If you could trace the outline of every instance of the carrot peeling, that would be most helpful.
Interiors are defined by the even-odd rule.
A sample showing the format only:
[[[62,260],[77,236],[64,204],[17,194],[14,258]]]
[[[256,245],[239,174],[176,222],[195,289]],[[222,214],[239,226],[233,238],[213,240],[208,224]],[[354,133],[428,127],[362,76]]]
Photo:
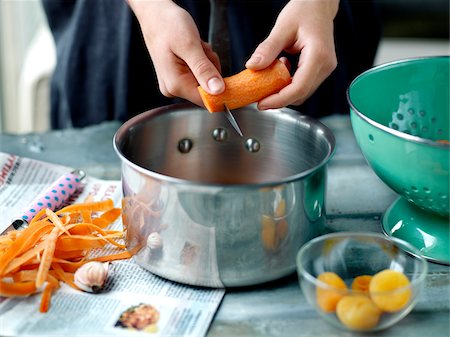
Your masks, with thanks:
[[[236,109],[258,101],[279,91],[286,86],[291,83],[291,77],[288,69],[280,60],[276,60],[267,68],[260,70],[245,69],[239,73],[229,77],[224,78],[225,86],[225,91],[217,95],[208,94],[204,89],[199,86],[198,90],[206,109],[210,112],[223,112],[225,103],[229,109]]]
[[[39,311],[42,313],[46,313],[48,310],[50,306],[50,303],[53,290],[54,290],[54,286],[50,283],[48,283],[45,287],[43,292],[42,294],[40,306]]]
[[[121,215],[121,208],[115,208],[112,200],[108,199],[97,202],[92,201],[68,206],[56,212],[47,209],[38,212],[37,216],[30,221],[30,225],[25,229],[12,231],[0,236],[0,296],[9,297],[28,296],[42,291],[39,311],[44,313],[49,310],[52,296],[60,286],[61,281],[75,289],[80,290],[74,282],[74,274],[76,270],[89,261],[111,261],[130,258],[132,255],[121,242],[124,238],[124,231],[107,229],[107,227],[116,221]],[[106,255],[101,251],[107,247],[115,247],[117,253]],[[95,253],[96,258],[91,258],[91,253]]]
[[[10,282],[0,281],[0,296],[7,297],[27,296],[33,294],[36,290],[35,282],[33,281],[17,282]]]

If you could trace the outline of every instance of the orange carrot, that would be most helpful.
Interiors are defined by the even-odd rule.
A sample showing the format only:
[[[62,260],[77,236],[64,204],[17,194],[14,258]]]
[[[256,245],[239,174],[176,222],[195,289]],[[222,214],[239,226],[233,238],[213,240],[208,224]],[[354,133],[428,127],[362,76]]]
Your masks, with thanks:
[[[65,227],[61,221],[61,220],[54,212],[49,209],[46,209],[46,213],[49,219],[50,219],[54,226],[59,228],[59,230],[65,233],[69,236],[71,235],[70,233]]]
[[[79,261],[63,260],[65,259],[54,258],[52,263],[56,263],[60,264],[61,268],[66,272],[70,273],[74,273],[77,269],[87,262],[86,260]]]
[[[43,284],[46,279],[49,270],[51,265],[51,263],[55,249],[57,239],[61,231],[61,229],[55,226],[51,233],[47,238],[45,242],[46,244],[44,249],[36,278],[36,287],[39,288]]]
[[[84,211],[80,212],[81,214],[81,216],[83,220],[83,222],[89,223],[92,222],[92,212],[90,211]]]
[[[33,281],[19,282],[8,282],[0,281],[0,296],[9,297],[23,296],[27,296],[35,292],[36,290],[35,282]]]
[[[284,87],[288,85],[291,81],[291,77],[287,67],[279,60],[275,60],[268,68],[261,70],[254,70],[246,69],[232,76],[224,78],[225,86],[225,91],[217,95],[211,95],[199,86],[198,89],[203,102],[209,112],[223,112],[225,103],[229,109],[234,109],[242,107],[251,103],[257,102],[268,96],[278,92]]]
[[[83,250],[87,249],[91,249],[100,248],[106,245],[106,241],[101,241],[97,240],[93,241],[89,241],[85,239],[69,238],[61,238],[56,244],[55,250],[56,248],[60,251],[64,251],[68,252],[83,249]],[[101,237],[98,238],[101,239]]]
[[[102,201],[97,202],[93,202],[81,204],[76,204],[67,206],[60,210],[56,212],[57,215],[66,213],[70,213],[88,211],[96,212],[105,211],[112,209],[114,206],[113,202],[111,199],[107,199]]]
[[[55,250],[54,257],[62,259],[78,260],[83,258],[85,254],[85,250],[83,249],[82,251],[81,249],[75,250],[70,251],[58,250],[58,246],[56,246]],[[57,245],[58,245],[59,241],[58,241]]]
[[[15,270],[21,266],[25,264],[34,258],[39,254],[45,249],[46,244],[45,240],[34,247],[30,248],[30,249],[20,256],[17,257],[12,260],[11,261],[4,270],[2,274],[7,274]]]
[[[70,277],[69,275],[66,275],[66,273],[58,263],[52,263],[53,270],[57,276],[59,280],[61,280],[63,281],[73,288],[77,290],[80,290],[73,280],[74,276],[73,273],[70,273]]]
[[[108,255],[96,257],[91,259],[91,261],[105,262],[109,261],[118,260],[127,259],[131,258],[132,254],[128,251],[123,251],[123,252],[115,254]]]
[[[45,213],[45,209],[44,208],[40,210],[33,218],[29,223],[29,226],[33,226],[34,223],[38,221],[43,217]]]
[[[51,228],[51,224],[47,223],[48,224],[42,224],[38,227],[37,225],[24,229],[21,234],[9,248],[9,249],[0,256],[0,275],[4,272],[9,263],[13,260],[24,251],[27,247],[31,247],[35,246],[37,240],[44,234],[50,232]]]
[[[45,287],[43,292],[42,294],[40,306],[39,311],[42,313],[46,313],[48,310],[50,305],[51,297],[54,287],[51,283],[48,283]]]
[[[13,281],[15,282],[34,281],[36,277],[37,273],[37,270],[21,270],[13,275]]]
[[[92,223],[102,228],[106,227],[110,224],[117,220],[121,213],[121,210],[118,208],[113,208],[105,212],[99,217],[92,220]]]
[[[87,203],[77,204],[66,207],[56,212],[46,209],[38,213],[36,217],[32,219],[29,226],[23,230],[10,231],[0,237],[0,296],[14,297],[31,295],[43,289],[39,311],[48,312],[52,295],[60,286],[60,282],[64,282],[73,288],[79,290],[74,281],[74,274],[77,269],[91,260],[108,261],[130,258],[133,254],[126,250],[126,246],[119,242],[124,236],[124,231],[106,229],[106,227],[115,221],[121,214],[121,208],[115,208],[112,200],[108,199],[103,201],[95,202],[91,200]],[[102,254],[98,251],[107,245],[116,246],[118,253],[101,256],[94,259],[89,257],[92,251],[96,250],[95,255]]]

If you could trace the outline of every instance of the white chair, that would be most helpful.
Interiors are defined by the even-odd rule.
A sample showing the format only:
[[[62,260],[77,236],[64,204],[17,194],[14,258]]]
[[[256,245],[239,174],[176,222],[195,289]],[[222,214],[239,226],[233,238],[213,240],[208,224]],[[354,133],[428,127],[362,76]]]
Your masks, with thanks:
[[[18,128],[17,132],[22,133],[46,131],[50,129],[50,80],[56,64],[56,51],[53,38],[49,28],[46,23],[40,26],[27,50],[21,71],[19,80],[18,101]]]

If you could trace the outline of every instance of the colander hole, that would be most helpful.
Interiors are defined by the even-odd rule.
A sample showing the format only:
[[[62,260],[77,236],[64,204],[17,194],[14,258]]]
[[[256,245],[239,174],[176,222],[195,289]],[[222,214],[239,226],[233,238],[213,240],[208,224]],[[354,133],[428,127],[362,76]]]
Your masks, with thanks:
[[[399,129],[399,127],[396,123],[392,123],[391,126],[392,129],[397,130]]]
[[[403,193],[406,195],[410,195],[409,189],[408,191],[406,188],[403,188]]]
[[[411,122],[410,125],[412,129],[416,129],[417,125],[417,123],[415,122]]]
[[[435,200],[434,199],[430,197],[429,196],[426,200],[431,203]]]
[[[434,117],[431,118],[431,123],[436,123],[436,118]]]
[[[437,132],[440,136],[443,132],[443,130],[442,129],[438,129]]]
[[[447,200],[447,195],[444,194],[440,192],[439,191],[438,195],[440,198],[445,200],[446,198]]]
[[[428,132],[428,128],[424,126],[423,126],[421,130],[423,133],[427,133]]]
[[[397,116],[398,120],[403,120],[403,118],[404,118],[402,114],[398,113]]]
[[[371,143],[372,142],[373,144],[374,140],[374,136],[371,134],[369,134],[368,137]]]
[[[411,190],[414,192],[418,192],[418,191],[417,187],[413,186],[412,185]]]
[[[430,193],[430,189],[426,187],[425,188],[424,186],[423,191],[428,194]]]
[[[422,118],[423,117],[426,115],[425,111],[421,110],[420,112],[419,110],[419,114]]]
[[[415,113],[413,109],[408,109],[408,113],[411,115],[415,115],[413,114]]]

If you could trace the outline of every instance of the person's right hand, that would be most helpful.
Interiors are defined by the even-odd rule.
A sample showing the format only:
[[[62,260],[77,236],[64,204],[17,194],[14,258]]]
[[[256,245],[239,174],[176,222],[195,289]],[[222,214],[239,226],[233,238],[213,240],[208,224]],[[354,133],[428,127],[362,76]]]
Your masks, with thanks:
[[[150,1],[128,0],[130,6],[138,19],[145,42],[156,71],[159,87],[162,94],[167,97],[180,97],[188,100],[200,106],[204,106],[196,86],[200,85],[209,94],[218,94],[224,91],[225,87],[220,71],[220,62],[218,56],[212,50],[209,44],[201,40],[200,35],[194,21],[188,12],[178,6],[170,0],[158,1]]]

